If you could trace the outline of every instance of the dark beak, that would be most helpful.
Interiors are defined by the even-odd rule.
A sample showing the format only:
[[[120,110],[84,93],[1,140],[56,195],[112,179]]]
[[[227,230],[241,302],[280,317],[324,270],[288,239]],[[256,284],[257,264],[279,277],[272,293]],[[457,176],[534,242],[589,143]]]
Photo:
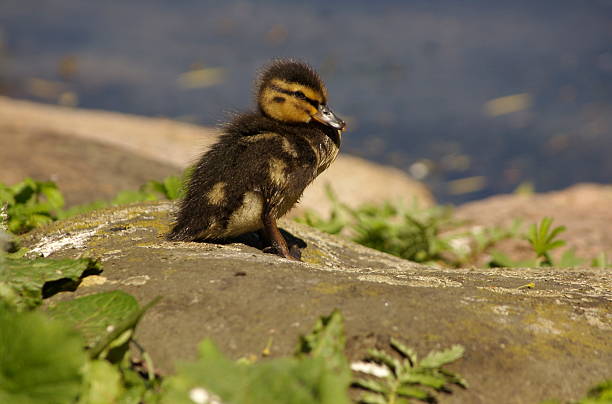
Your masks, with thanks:
[[[312,118],[322,123],[342,131],[346,125],[344,121],[339,118],[325,105],[321,104],[318,108],[318,112],[312,116]]]

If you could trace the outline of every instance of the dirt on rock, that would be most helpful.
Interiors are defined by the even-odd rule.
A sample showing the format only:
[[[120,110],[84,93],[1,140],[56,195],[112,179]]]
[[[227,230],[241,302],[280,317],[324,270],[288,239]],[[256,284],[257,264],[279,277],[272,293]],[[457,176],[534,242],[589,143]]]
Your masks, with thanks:
[[[164,372],[171,372],[176,361],[194,358],[198,341],[210,336],[232,358],[259,356],[269,346],[272,356],[292,354],[298,335],[308,332],[318,317],[338,308],[346,318],[347,351],[350,361],[361,360],[372,345],[383,345],[393,336],[422,354],[460,344],[466,347],[464,358],[450,366],[469,380],[470,388],[440,396],[440,403],[534,403],[548,398],[578,399],[588,388],[612,374],[612,349],[609,337],[612,330],[612,273],[602,269],[440,269],[415,264],[285,220],[280,225],[302,245],[303,262],[293,262],[259,251],[251,242],[223,244],[165,242],[172,204],[164,202],[119,207],[97,211],[36,230],[22,237],[22,243],[30,249],[30,255],[73,258],[87,256],[102,260],[103,273],[86,279],[75,292],[65,292],[50,298],[51,302],[118,288],[134,295],[142,304],[161,294],[164,299],[145,316],[135,335]]]

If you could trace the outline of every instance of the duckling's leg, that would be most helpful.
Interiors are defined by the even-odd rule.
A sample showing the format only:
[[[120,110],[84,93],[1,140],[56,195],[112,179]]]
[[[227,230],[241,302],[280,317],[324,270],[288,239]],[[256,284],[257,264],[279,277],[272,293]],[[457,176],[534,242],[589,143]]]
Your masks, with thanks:
[[[263,213],[262,217],[263,227],[263,231],[271,246],[276,252],[280,256],[291,260],[295,260],[300,261],[297,257],[291,254],[286,241],[280,232],[276,224],[276,219],[269,213]]]

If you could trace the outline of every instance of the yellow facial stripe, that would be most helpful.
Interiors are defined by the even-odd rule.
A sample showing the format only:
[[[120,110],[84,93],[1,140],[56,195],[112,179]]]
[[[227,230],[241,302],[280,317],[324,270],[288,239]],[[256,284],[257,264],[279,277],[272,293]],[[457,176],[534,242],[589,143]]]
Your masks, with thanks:
[[[316,101],[320,103],[324,103],[324,95],[318,92],[307,86],[297,83],[292,83],[279,79],[275,79],[271,81],[272,86],[278,87],[286,91],[295,92],[300,91],[308,98]],[[326,92],[325,88],[323,91]]]
[[[277,120],[288,122],[310,122],[312,116],[317,112],[316,108],[306,101],[290,95],[278,91],[271,87],[267,87],[262,91],[260,105],[267,114]],[[283,102],[276,102],[275,98],[282,98]]]

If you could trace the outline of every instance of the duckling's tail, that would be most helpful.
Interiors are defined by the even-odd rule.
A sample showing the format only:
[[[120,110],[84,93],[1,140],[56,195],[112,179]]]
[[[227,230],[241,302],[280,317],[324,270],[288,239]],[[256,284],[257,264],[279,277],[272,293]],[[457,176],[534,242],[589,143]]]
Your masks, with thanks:
[[[190,241],[195,240],[196,236],[189,231],[189,227],[181,226],[181,223],[176,223],[173,228],[166,236],[166,240],[171,241]]]

